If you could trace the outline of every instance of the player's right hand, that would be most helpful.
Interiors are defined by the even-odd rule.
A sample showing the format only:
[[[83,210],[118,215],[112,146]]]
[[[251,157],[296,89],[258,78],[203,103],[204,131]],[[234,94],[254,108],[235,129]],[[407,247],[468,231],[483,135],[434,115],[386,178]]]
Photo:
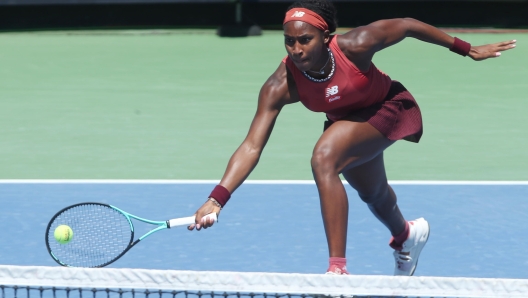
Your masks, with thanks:
[[[206,215],[213,213],[216,213],[217,217],[220,215],[221,208],[215,205],[211,200],[207,200],[197,211],[195,217],[195,223],[187,227],[191,231],[195,229],[199,231],[203,228],[205,229],[209,227],[213,226],[215,221],[209,218],[206,218]]]

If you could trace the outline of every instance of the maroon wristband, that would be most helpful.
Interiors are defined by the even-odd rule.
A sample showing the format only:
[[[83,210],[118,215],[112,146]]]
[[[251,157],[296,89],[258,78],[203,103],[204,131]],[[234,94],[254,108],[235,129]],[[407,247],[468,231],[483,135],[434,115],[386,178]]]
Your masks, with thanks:
[[[451,51],[463,56],[467,56],[471,49],[471,44],[459,39],[456,37],[454,37],[454,42],[450,49],[450,51]]]
[[[210,195],[209,197],[212,198],[214,198],[223,208],[229,199],[230,199],[231,195],[229,191],[224,187],[220,185],[217,185],[213,190]]]

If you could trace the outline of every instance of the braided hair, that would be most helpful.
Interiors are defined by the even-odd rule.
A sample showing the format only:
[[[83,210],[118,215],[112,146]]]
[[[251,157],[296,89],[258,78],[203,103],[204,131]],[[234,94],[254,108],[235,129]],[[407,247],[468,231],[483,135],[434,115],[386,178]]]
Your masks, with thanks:
[[[337,24],[337,11],[334,5],[330,1],[326,0],[299,0],[290,5],[287,10],[295,8],[305,8],[310,10],[320,15],[325,21],[328,25],[330,33],[336,32]]]

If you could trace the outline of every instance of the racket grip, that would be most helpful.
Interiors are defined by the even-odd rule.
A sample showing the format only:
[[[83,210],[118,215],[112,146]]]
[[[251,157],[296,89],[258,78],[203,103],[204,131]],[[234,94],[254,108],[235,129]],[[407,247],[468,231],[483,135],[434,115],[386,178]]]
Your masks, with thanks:
[[[195,216],[192,216],[188,217],[180,218],[168,220],[168,228],[170,228],[178,226],[183,226],[190,225],[195,223]],[[213,212],[205,216],[203,219],[211,219],[215,222],[217,221],[217,217],[216,213]]]

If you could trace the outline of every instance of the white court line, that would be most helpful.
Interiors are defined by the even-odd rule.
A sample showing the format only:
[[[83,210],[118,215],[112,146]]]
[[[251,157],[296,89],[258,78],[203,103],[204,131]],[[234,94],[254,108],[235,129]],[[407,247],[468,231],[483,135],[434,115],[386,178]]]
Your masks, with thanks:
[[[148,180],[150,179],[0,179],[0,184],[215,184],[219,183],[219,180],[172,180],[168,179],[164,180],[156,179]],[[437,180],[389,180],[390,185],[528,185],[528,181],[459,181]],[[312,185],[316,183],[312,180],[246,180],[243,184],[268,184],[272,185],[279,184],[303,184]],[[345,179],[342,183],[346,184]]]

